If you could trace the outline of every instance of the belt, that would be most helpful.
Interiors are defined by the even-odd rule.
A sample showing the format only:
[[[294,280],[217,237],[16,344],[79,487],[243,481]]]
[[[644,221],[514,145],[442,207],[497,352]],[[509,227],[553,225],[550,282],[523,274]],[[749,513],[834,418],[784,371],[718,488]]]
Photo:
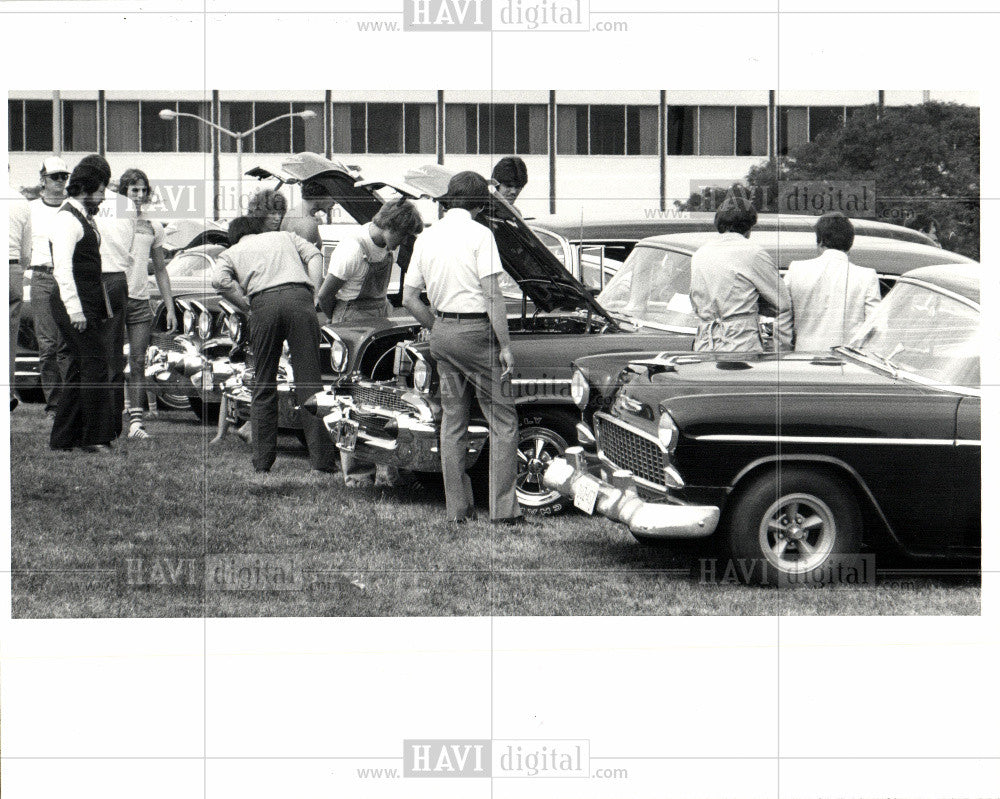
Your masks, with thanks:
[[[40,273],[53,274],[53,266],[37,265],[29,267],[33,273]]]
[[[20,263],[19,259],[10,259],[9,262],[10,265],[19,265]]]
[[[488,314],[484,312],[474,313],[463,313],[436,311],[437,317],[442,318],[460,320],[488,320],[489,318]]]
[[[250,301],[262,295],[273,292],[296,288],[308,289],[312,293],[313,288],[310,284],[302,283],[285,283],[266,288],[256,292],[250,296]]]

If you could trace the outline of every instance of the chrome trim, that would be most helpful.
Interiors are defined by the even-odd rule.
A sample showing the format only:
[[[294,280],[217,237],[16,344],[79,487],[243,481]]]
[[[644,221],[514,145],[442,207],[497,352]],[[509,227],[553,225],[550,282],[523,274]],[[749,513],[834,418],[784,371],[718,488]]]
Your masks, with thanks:
[[[962,303],[978,311],[982,310],[979,304],[965,296],[939,286],[935,284],[926,282],[917,278],[909,277],[904,274],[896,278],[896,286],[900,283],[906,283],[925,288],[953,299]],[[948,266],[948,264],[941,264],[941,266]]]
[[[706,441],[718,441],[772,443],[808,443],[831,444],[873,444],[894,445],[955,446],[957,440],[951,439],[882,438],[870,437],[797,436],[733,434],[708,434],[710,435],[691,436],[691,440]]]
[[[707,537],[714,533],[721,515],[719,507],[691,505],[680,503],[658,503],[641,500],[635,488],[636,478],[627,470],[616,470],[611,483],[589,473],[582,447],[569,447],[563,456],[552,460],[542,480],[547,487],[573,499],[584,483],[596,483],[597,495],[594,511],[610,519],[625,523],[636,536],[642,538],[686,539]]]
[[[571,379],[557,378],[513,378],[510,381],[512,385],[535,384],[543,382],[553,384],[553,383],[571,385]]]
[[[966,446],[981,447],[981,440],[956,440],[955,443],[956,446]]]

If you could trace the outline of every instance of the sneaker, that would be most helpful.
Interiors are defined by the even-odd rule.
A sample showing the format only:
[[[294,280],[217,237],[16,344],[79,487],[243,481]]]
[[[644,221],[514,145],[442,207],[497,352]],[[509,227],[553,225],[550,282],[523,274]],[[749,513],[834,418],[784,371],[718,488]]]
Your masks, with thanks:
[[[50,422],[54,421],[56,417],[56,411],[50,410],[45,412],[46,420]]]
[[[137,440],[142,440],[149,439],[150,436],[145,429],[143,423],[140,421],[133,421],[130,425],[128,435],[128,439]]]

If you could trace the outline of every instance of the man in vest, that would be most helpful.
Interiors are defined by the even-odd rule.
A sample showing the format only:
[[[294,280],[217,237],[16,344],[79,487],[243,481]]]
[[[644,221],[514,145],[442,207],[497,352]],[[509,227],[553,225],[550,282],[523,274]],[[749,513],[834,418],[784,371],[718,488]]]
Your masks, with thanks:
[[[115,436],[114,406],[108,382],[108,358],[101,332],[102,324],[111,314],[101,275],[99,234],[93,217],[104,198],[105,190],[110,180],[110,168],[101,156],[90,156],[74,168],[67,189],[69,198],[59,210],[50,230],[53,270],[57,291],[50,297],[50,309],[66,345],[68,358],[64,381],[50,437],[50,448],[57,450],[69,450],[77,446],[89,452],[107,453]]]

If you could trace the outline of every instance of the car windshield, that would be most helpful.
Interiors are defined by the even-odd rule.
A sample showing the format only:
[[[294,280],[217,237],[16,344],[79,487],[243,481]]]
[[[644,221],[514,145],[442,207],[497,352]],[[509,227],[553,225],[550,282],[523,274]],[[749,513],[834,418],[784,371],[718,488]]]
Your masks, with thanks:
[[[691,258],[688,254],[646,246],[637,246],[598,297],[598,302],[609,311],[648,323],[678,327],[693,328],[698,325],[690,300]]]
[[[565,253],[561,240],[552,234],[543,230],[536,228],[531,228],[532,231],[543,244],[559,261],[564,266],[566,266],[565,259]]]
[[[980,373],[979,352],[980,338],[978,310],[947,295],[919,285],[901,282],[881,302],[875,314],[861,326],[848,347],[859,354],[870,357],[900,372],[940,384],[979,388]]]

